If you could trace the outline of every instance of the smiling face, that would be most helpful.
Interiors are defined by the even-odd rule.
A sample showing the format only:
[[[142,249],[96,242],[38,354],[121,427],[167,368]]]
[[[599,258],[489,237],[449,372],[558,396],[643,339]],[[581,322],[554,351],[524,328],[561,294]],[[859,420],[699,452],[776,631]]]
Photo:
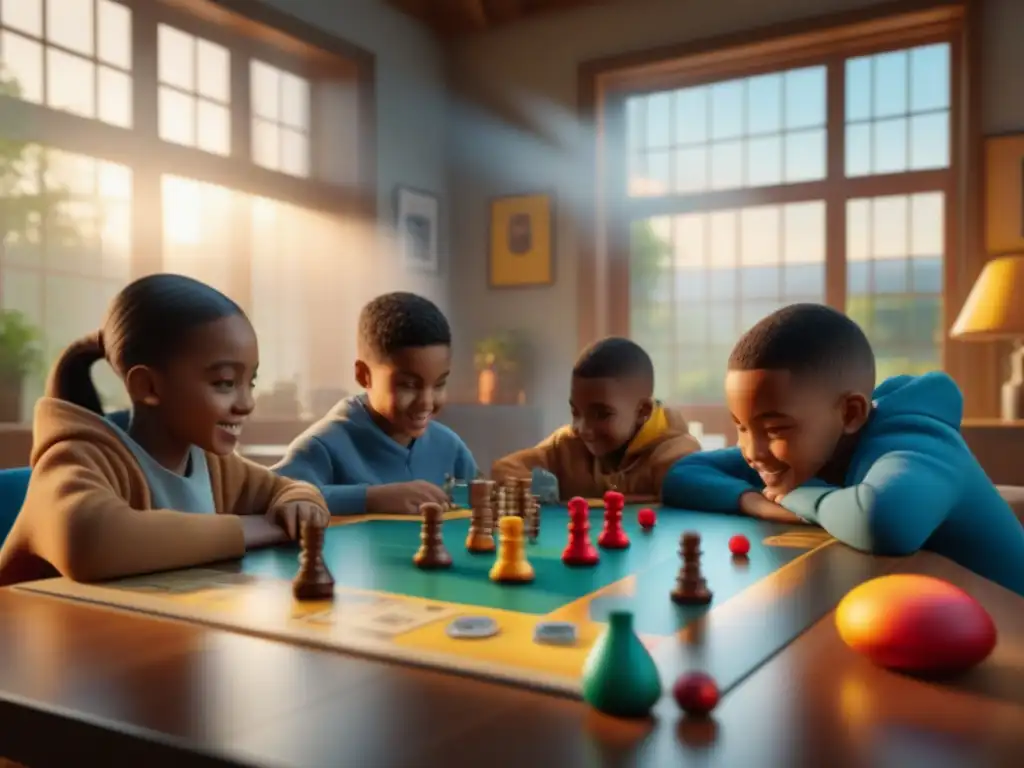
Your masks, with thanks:
[[[644,390],[642,382],[635,378],[586,378],[573,375],[570,402],[573,431],[584,443],[588,451],[594,456],[600,458],[608,456],[625,447],[650,415],[653,407],[653,401]]]
[[[227,455],[235,450],[244,424],[254,408],[253,390],[259,359],[257,339],[250,322],[242,315],[237,314],[203,324],[189,331],[178,352],[164,365],[157,367],[139,366],[127,372],[126,383],[134,404],[146,410],[148,423],[158,422],[162,427],[161,453],[173,455],[175,448],[186,451],[191,444],[216,455]]]
[[[870,408],[867,398],[857,393],[837,393],[820,382],[800,378],[785,370],[733,370],[726,375],[726,400],[737,429],[739,446],[747,463],[756,470],[767,488],[782,496],[820,473],[832,459],[843,437],[857,432],[866,421]]]
[[[447,386],[451,364],[451,348],[445,344],[421,347],[412,347],[400,350],[387,359],[379,362],[360,359],[356,361],[356,380],[367,392],[370,406],[390,436],[401,444],[407,444],[425,433],[431,420],[442,409],[447,397]]]

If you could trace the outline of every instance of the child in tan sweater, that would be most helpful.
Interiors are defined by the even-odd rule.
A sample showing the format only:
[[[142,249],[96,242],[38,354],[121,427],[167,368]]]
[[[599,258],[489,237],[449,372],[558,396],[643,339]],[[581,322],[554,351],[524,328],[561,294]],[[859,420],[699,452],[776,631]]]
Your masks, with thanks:
[[[254,408],[252,389],[258,364],[258,349],[254,330],[239,306],[214,289],[187,277],[157,273],[128,285],[112,302],[103,329],[70,345],[51,369],[45,396],[36,403],[31,460],[32,474],[25,502],[0,554],[0,586],[58,575],[81,581],[96,581],[241,557],[247,549],[294,539],[303,520],[325,525],[330,521],[324,500],[313,486],[283,478],[234,454],[243,424]],[[130,421],[121,427],[105,415],[89,369],[105,358],[124,382],[133,405]]]
[[[560,499],[576,496],[595,498],[614,487],[632,501],[656,500],[659,496],[663,477],[676,460],[701,449],[698,443],[689,433],[686,422],[679,412],[653,399],[654,373],[651,357],[638,345],[626,338],[610,337],[595,343],[581,354],[572,371],[570,406],[573,423],[557,430],[537,446],[516,452],[494,462],[491,479],[528,478],[535,469],[550,473],[557,481]]]

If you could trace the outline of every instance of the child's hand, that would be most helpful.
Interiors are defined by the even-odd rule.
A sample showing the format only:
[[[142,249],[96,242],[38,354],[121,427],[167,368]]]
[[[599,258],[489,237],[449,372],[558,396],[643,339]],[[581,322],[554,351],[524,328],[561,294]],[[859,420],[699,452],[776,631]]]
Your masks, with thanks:
[[[313,503],[305,501],[296,501],[276,506],[268,512],[268,518],[283,529],[290,540],[298,540],[301,523],[308,522],[325,527],[330,523],[330,513],[325,509]]]
[[[749,491],[741,495],[739,502],[740,511],[746,515],[767,521],[794,524],[805,524],[803,519],[771,500],[761,493],[756,491]]]
[[[539,497],[541,504],[557,504],[559,501],[559,485],[557,477],[553,473],[541,468],[535,468],[532,470],[531,483],[531,492]]]
[[[780,504],[785,492],[772,489],[766,486],[761,493],[766,499],[776,504]]]
[[[372,514],[418,514],[420,505],[426,503],[436,503],[446,507],[449,503],[448,496],[443,489],[427,481],[416,480],[408,482],[370,486],[367,491],[366,502],[366,512]]]

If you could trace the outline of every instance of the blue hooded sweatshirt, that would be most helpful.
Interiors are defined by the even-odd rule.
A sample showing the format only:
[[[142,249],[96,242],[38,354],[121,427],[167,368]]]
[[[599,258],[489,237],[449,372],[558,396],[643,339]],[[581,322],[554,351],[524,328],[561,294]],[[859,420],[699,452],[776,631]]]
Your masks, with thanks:
[[[861,434],[847,471],[843,488],[832,486],[816,479],[782,497],[781,505],[855,549],[884,556],[905,556],[922,549],[936,552],[1024,597],[1024,528],[984,472],[959,433],[964,400],[954,380],[940,372],[918,376],[897,376],[884,381],[874,392],[875,408]],[[663,482],[663,502],[670,506],[719,512],[736,512],[742,493],[763,490],[764,484],[742,456],[738,447],[688,455],[674,465]]]
[[[470,451],[458,435],[444,425],[431,421],[425,433],[407,446],[401,445],[385,433],[373,420],[368,410],[365,394],[342,400],[321,420],[309,428],[291,444],[284,458],[273,469],[282,476],[308,482],[320,488],[333,516],[365,513],[367,487],[375,485],[424,480],[442,487],[447,473],[457,480],[469,481],[476,477],[477,466]]]

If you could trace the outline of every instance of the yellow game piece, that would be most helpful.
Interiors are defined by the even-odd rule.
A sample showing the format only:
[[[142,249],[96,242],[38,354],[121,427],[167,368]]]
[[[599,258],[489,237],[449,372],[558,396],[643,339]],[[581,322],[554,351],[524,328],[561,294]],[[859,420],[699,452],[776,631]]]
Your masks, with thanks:
[[[526,559],[523,531],[523,518],[516,516],[503,517],[499,522],[499,531],[498,552],[496,561],[490,572],[490,579],[497,582],[532,582],[535,575],[533,567]]]

